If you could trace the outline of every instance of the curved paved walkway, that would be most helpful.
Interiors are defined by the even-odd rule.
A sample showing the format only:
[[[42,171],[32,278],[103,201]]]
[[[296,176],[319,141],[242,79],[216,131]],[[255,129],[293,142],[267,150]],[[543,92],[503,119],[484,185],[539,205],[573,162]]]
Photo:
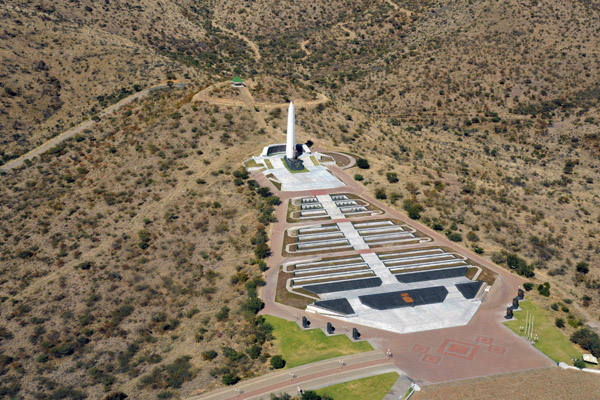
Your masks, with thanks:
[[[21,166],[26,160],[30,160],[37,156],[38,156],[47,151],[51,148],[93,126],[96,122],[90,119],[50,139],[41,145],[18,158],[10,161],[0,167],[0,171],[9,170]],[[103,111],[98,117],[103,118],[113,113],[119,109],[135,100],[145,96],[151,92],[160,89],[170,87],[169,83],[162,83],[155,86],[137,92],[113,105],[110,106]],[[181,82],[179,83],[171,84],[173,86],[181,88],[187,85],[187,83]]]

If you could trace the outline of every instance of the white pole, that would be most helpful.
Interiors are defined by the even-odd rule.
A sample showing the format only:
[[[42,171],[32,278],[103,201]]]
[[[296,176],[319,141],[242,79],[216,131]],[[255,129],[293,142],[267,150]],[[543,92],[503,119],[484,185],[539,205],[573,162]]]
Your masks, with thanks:
[[[533,342],[533,338],[534,324],[534,317],[532,314],[532,319],[531,334],[531,339]]]

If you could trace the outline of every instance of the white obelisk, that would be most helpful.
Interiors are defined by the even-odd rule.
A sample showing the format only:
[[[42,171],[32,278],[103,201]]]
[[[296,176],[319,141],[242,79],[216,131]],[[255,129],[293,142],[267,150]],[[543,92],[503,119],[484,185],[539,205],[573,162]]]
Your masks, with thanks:
[[[287,135],[286,144],[286,158],[290,159],[294,159],[296,147],[295,132],[295,109],[293,103],[294,102],[290,102],[288,113]]]

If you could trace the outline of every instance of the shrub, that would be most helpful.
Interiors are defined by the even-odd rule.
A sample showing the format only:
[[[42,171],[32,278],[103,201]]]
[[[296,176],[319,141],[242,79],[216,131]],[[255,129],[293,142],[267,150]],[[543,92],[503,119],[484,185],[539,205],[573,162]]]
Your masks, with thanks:
[[[523,284],[523,286],[526,291],[530,291],[532,290],[534,285],[532,284],[534,283],[527,282]]]
[[[242,310],[250,312],[254,314],[256,314],[262,309],[264,305],[262,301],[260,299],[256,297],[252,297],[242,304]]]
[[[94,264],[90,261],[87,261],[80,263],[75,267],[76,269],[89,270],[93,265]]]
[[[463,239],[461,234],[457,232],[453,232],[448,235],[448,239],[454,242],[461,242]]]
[[[478,242],[480,240],[476,233],[472,231],[469,231],[467,234],[467,239],[472,242]]]
[[[554,311],[558,311],[559,307],[559,304],[557,303],[553,303],[551,306],[551,307]]]
[[[397,174],[397,173],[392,172],[388,172],[387,174],[386,172],[386,177],[388,181],[388,182],[393,183],[397,183],[399,180]]]
[[[360,158],[358,160],[357,158],[356,165],[361,169],[369,169],[370,167],[368,159]]]
[[[233,385],[237,383],[240,379],[238,376],[231,373],[227,373],[223,375],[222,380],[223,384],[228,385]]]
[[[363,175],[359,174],[355,174],[354,177],[355,180],[358,181],[363,181],[364,179]]]
[[[243,353],[235,351],[234,349],[227,347],[223,347],[223,355],[229,359],[230,360],[236,362],[234,361],[246,360],[247,358]]]
[[[209,361],[214,359],[217,358],[218,355],[216,351],[212,350],[206,350],[208,351],[203,351],[201,355],[202,355],[202,359],[205,361]]]
[[[375,191],[375,197],[378,199],[383,200],[387,198],[387,196],[385,190],[382,188],[377,188]]]
[[[112,317],[112,321],[115,326],[119,324],[122,320],[128,316],[134,311],[134,307],[130,305],[123,305],[113,312]]]
[[[423,211],[423,207],[414,199],[405,199],[403,203],[403,207],[405,211],[407,211],[408,215],[411,219],[415,219],[415,220],[420,218],[420,212]]]
[[[259,357],[261,353],[261,348],[259,345],[255,344],[247,350],[247,354],[249,355],[251,359],[255,359]]]
[[[149,243],[151,238],[151,233],[144,229],[138,232],[138,237],[140,241],[138,245],[141,249],[145,249],[149,247]]]
[[[283,368],[286,364],[286,362],[282,357],[281,355],[276,355],[272,357],[270,361],[271,366],[275,369],[279,369]]]
[[[221,322],[226,320],[228,319],[230,310],[229,307],[225,306],[223,306],[216,314],[215,316],[217,320]]]
[[[259,259],[264,259],[270,256],[271,252],[269,246],[265,243],[259,243],[254,250],[254,252],[255,256]]]
[[[259,260],[258,262],[258,266],[259,270],[263,272],[267,270],[268,268],[266,262],[263,260]]]
[[[178,357],[172,364],[165,366],[165,371],[167,376],[166,381],[166,386],[174,388],[180,388],[182,384],[186,381],[190,380],[194,377],[194,373],[191,370],[192,367],[189,361],[192,358],[189,356]]]
[[[581,261],[576,266],[577,273],[578,272],[583,274],[587,274],[589,271],[589,265],[587,262]]]
[[[547,282],[546,282],[543,284],[538,285],[538,288],[537,288],[540,294],[541,295],[547,297],[551,296],[550,295],[550,284]]]
[[[565,325],[565,323],[563,319],[561,318],[557,318],[556,317],[555,322],[556,327],[561,328],[563,328]]]
[[[586,367],[585,362],[584,360],[580,358],[581,359],[576,359],[574,362],[574,366],[577,368],[582,369]]]
[[[478,254],[482,254],[484,253],[484,249],[481,246],[477,245],[474,244],[472,247],[473,251]]]

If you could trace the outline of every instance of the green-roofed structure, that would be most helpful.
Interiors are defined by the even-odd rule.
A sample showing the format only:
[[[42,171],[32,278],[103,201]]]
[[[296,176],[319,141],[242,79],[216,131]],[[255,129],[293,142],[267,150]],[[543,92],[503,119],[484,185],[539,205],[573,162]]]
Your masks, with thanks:
[[[232,80],[232,86],[235,87],[243,87],[245,86],[244,82],[240,76],[236,75]]]

